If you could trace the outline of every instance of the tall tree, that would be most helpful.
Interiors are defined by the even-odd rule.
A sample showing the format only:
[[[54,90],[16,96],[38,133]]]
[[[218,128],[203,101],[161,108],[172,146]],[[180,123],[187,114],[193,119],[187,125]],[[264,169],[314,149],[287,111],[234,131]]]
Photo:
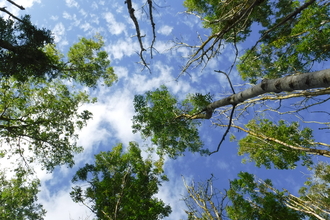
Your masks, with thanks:
[[[0,99],[0,132],[1,142],[11,147],[2,148],[0,152],[8,157],[12,155],[17,154],[21,156],[27,165],[33,161],[39,161],[45,169],[52,170],[56,165],[63,164],[73,165],[73,154],[82,151],[81,147],[77,146],[77,130],[81,129],[92,116],[91,112],[78,109],[82,104],[97,101],[89,97],[87,92],[80,89],[82,84],[91,87],[96,87],[99,81],[109,86],[117,79],[113,69],[109,66],[110,62],[107,58],[107,54],[101,48],[103,45],[101,38],[93,39],[88,39],[82,38],[79,42],[71,47],[69,51],[66,60],[60,52],[56,50],[54,45],[48,45],[43,49],[49,58],[61,66],[61,76],[50,80],[31,76],[26,78],[24,82],[17,80],[14,76],[10,77],[2,77],[0,81],[0,88],[1,92]]]
[[[144,160],[141,155],[141,151],[136,143],[130,142],[127,153],[123,153],[123,145],[119,144],[109,152],[101,152],[95,156],[95,164],[87,164],[78,170],[73,179],[74,184],[83,181],[83,186],[87,181],[88,185],[84,190],[81,186],[75,186],[70,194],[73,200],[78,203],[82,203],[88,207],[95,213],[98,219],[144,219],[148,220],[161,219],[169,215],[172,209],[162,201],[154,197],[162,180],[167,180],[167,177],[163,174],[162,165],[162,160],[158,161],[155,166],[150,158]]]

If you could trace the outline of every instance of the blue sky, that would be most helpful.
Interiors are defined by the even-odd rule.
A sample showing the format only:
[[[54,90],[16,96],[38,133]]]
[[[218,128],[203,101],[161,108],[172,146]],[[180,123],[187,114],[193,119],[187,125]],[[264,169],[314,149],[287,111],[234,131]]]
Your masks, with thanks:
[[[151,60],[148,53],[144,53],[147,60],[150,64],[151,74],[146,70],[142,71],[142,67],[139,63],[139,47],[133,23],[130,19],[124,0],[87,0],[83,1],[67,0],[18,0],[14,2],[27,8],[21,12],[4,1],[0,0],[0,6],[7,5],[9,11],[24,14],[30,14],[33,22],[39,27],[44,27],[51,30],[54,34],[57,45],[64,52],[81,37],[91,37],[98,33],[103,36],[105,43],[105,49],[109,54],[111,63],[119,79],[118,83],[109,88],[101,86],[90,93],[98,98],[98,103],[85,105],[80,108],[89,110],[94,113],[93,119],[80,133],[79,144],[85,148],[84,152],[76,156],[76,165],[71,169],[64,167],[59,167],[51,174],[37,169],[37,174],[41,181],[39,200],[47,211],[45,220],[70,219],[86,219],[90,214],[89,210],[81,205],[73,203],[69,195],[72,186],[71,179],[76,170],[85,164],[93,162],[93,155],[102,150],[109,150],[118,143],[122,143],[127,146],[130,141],[136,141],[142,144],[148,144],[142,141],[139,135],[131,132],[131,120],[134,113],[133,102],[134,95],[157,88],[164,83],[177,98],[184,98],[186,94],[195,92],[204,93],[210,92],[218,99],[232,93],[224,76],[213,71],[218,69],[227,70],[234,59],[233,47],[227,46],[221,56],[211,61],[205,69],[198,67],[176,80],[180,73],[181,68],[189,52],[187,48],[180,48],[176,50],[168,50],[174,45],[172,39],[181,37],[191,44],[198,42],[196,32],[202,36],[208,32],[202,28],[198,19],[183,13],[182,1],[171,1],[159,0],[154,13],[157,35],[155,47],[159,53],[154,52],[155,57]],[[213,174],[217,179],[214,183],[218,189],[228,188],[229,179],[234,179],[239,171],[247,171],[255,174],[261,178],[271,178],[279,189],[286,188],[295,192],[305,179],[307,171],[303,168],[291,171],[266,170],[262,168],[256,168],[253,163],[241,164],[242,157],[237,156],[237,142],[229,142],[229,135],[219,152],[209,157],[203,157],[197,154],[186,153],[185,157],[166,161],[165,169],[170,181],[163,184],[158,195],[164,202],[171,205],[173,211],[169,219],[185,219],[185,206],[181,199],[185,191],[181,175],[183,175],[188,183],[192,181],[204,181]],[[206,146],[212,150],[216,148],[225,130],[214,127],[210,121],[204,121],[201,130],[201,136]],[[142,32],[146,34],[144,42],[147,47],[151,41],[151,30],[147,16],[139,8],[147,1],[133,1],[133,6],[136,10],[136,15],[140,22]],[[247,88],[239,78],[235,70],[230,75],[237,91]],[[247,119],[252,118],[261,107],[257,105],[249,109],[242,119],[241,125],[245,123]],[[271,116],[277,119],[298,120],[291,116],[275,115]],[[312,118],[316,115],[304,112],[303,116]],[[319,134],[321,141],[325,142],[325,134]],[[282,103],[290,108],[290,101]],[[237,133],[237,137],[243,137],[243,133]],[[238,47],[243,48],[245,44]]]

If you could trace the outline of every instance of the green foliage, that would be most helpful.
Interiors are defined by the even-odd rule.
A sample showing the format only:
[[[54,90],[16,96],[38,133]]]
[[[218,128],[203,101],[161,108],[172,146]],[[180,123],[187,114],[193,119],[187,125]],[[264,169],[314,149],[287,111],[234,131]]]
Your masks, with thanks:
[[[252,50],[247,50],[245,54],[240,58],[241,61],[237,67],[243,79],[256,83],[256,80],[261,77],[266,78],[277,78],[289,74],[309,71],[314,63],[323,61],[329,59],[330,55],[330,38],[329,40],[330,28],[329,18],[330,12],[329,5],[324,1],[316,1],[297,15],[267,34],[260,40],[260,44]],[[271,3],[273,10],[266,16],[274,18],[272,22],[264,28],[259,33],[264,34],[278,23],[283,20],[285,16],[295,11],[304,2],[300,1],[276,1]]]
[[[178,117],[182,112],[179,108],[177,100],[170,94],[165,86],[152,92],[147,92],[143,95],[136,95],[134,99],[134,106],[136,114],[133,117],[133,132],[135,133],[139,131],[144,138],[149,138],[150,136],[153,144],[157,145],[157,153],[161,155],[166,154],[171,157],[174,158],[182,154],[186,149],[193,152],[201,152],[202,144],[199,138],[197,127],[200,123],[196,120],[191,120],[186,118]]]
[[[108,54],[100,49],[105,45],[102,39],[100,36],[96,36],[95,40],[91,39],[81,38],[79,42],[71,47],[67,55],[68,61],[69,62],[68,67],[65,67],[64,70],[68,69],[66,73],[68,77],[72,78],[78,82],[84,84],[89,87],[95,87],[97,84],[97,82],[101,77],[104,81],[104,85],[110,86],[117,80],[117,76],[115,75],[112,67],[109,67],[110,63],[108,59]]]
[[[238,175],[239,179],[236,179],[230,182],[230,188],[227,192],[228,197],[232,203],[226,207],[226,210],[229,218],[235,220],[239,220],[243,219],[247,220],[251,219],[266,220],[273,220],[277,219],[280,220],[285,219],[289,220],[298,219],[304,219],[304,214],[291,209],[286,206],[284,202],[285,194],[276,190],[275,192],[271,190],[272,188],[272,184],[270,180],[260,181],[256,181],[252,174],[245,172],[240,172]]]
[[[76,130],[81,129],[91,117],[91,113],[87,111],[78,112],[78,109],[82,103],[90,102],[88,96],[85,92],[76,92],[72,91],[65,85],[58,81],[47,82],[40,79],[36,80],[31,78],[24,83],[19,82],[12,78],[3,78],[0,82],[0,132],[1,142],[9,144],[12,147],[3,151],[8,156],[15,154],[20,154],[24,155],[24,149],[34,153],[24,158],[29,162],[36,160],[40,162],[46,169],[51,170],[58,164],[64,164],[73,165],[73,153],[79,152],[83,149],[75,144],[77,139]]]
[[[260,1],[244,0],[246,1],[238,0],[227,0],[223,1],[213,0],[185,0],[184,5],[189,12],[193,12],[202,17],[204,27],[212,29],[212,34],[224,33],[225,34],[221,37],[229,42],[237,42],[244,41],[249,35],[251,31],[251,26],[253,22],[257,22],[263,25],[268,25],[269,21],[268,15],[270,12],[270,7],[267,3],[267,1]],[[253,9],[250,11],[250,7]],[[246,13],[247,11],[251,12]],[[254,4],[253,6],[250,4]]]
[[[3,172],[0,172],[0,219],[5,220],[37,220],[35,219],[42,220],[46,212],[42,207],[42,205],[36,203],[39,184],[39,180],[34,180],[30,181],[27,177],[27,173],[21,169],[18,169],[15,177],[8,180]]]
[[[311,157],[303,151],[289,148],[279,143],[275,143],[275,142],[251,135],[248,135],[239,141],[239,148],[238,155],[248,154],[249,156],[248,161],[254,161],[259,168],[262,165],[269,169],[270,169],[273,163],[274,168],[281,169],[295,169],[297,161],[302,160],[304,165],[310,166],[312,163]],[[313,141],[312,130],[309,128],[305,128],[299,131],[299,125],[296,121],[288,125],[282,120],[279,121],[277,125],[267,119],[262,119],[258,121],[254,120],[249,121],[246,127],[255,133],[259,134],[279,140],[289,145],[300,146],[306,148],[310,148],[313,146],[309,143]]]
[[[51,59],[43,51],[43,47],[47,44],[53,43],[53,38],[49,30],[39,29],[31,24],[30,17],[26,15],[22,18],[22,22],[9,19],[6,20],[1,17],[0,18],[0,76],[5,77],[13,76],[20,81],[25,81],[31,76],[46,78],[52,78],[58,75],[58,71]]]
[[[83,168],[79,169],[73,179],[73,182],[84,181],[88,183],[88,187],[84,190],[79,186],[75,186],[70,194],[74,202],[81,202],[85,204],[91,203],[91,209],[96,215],[98,219],[136,219],[147,220],[162,219],[170,214],[171,208],[162,201],[152,196],[158,192],[158,187],[162,180],[168,179],[162,174],[163,170],[154,167],[151,159],[144,160],[141,156],[141,152],[137,144],[130,142],[127,153],[123,153],[123,146],[120,144],[113,148],[111,152],[101,152],[95,156],[95,165],[86,164]]]

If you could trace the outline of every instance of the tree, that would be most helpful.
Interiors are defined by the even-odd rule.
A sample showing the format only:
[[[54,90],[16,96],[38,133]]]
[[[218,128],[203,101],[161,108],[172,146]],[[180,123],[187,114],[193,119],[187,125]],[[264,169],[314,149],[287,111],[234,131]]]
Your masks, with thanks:
[[[130,142],[127,152],[123,154],[123,146],[120,144],[113,148],[111,152],[101,152],[95,156],[95,164],[87,164],[78,170],[72,181],[75,183],[79,181],[87,182],[88,186],[85,190],[80,186],[75,186],[70,194],[74,202],[81,203],[89,207],[92,212],[95,213],[98,219],[161,219],[169,215],[171,211],[170,206],[164,204],[163,201],[154,197],[162,180],[167,180],[167,176],[163,175],[162,164],[162,160],[158,161],[155,166],[150,158],[144,160],[141,155],[141,151],[136,143]]]
[[[27,77],[24,82],[17,80],[14,76],[1,78],[0,83],[1,96],[0,113],[0,132],[1,142],[11,147],[1,149],[1,154],[5,155],[9,157],[13,155],[20,155],[27,165],[33,161],[39,161],[46,169],[51,171],[56,165],[65,164],[71,166],[74,164],[73,157],[74,153],[81,152],[82,148],[77,145],[77,130],[81,129],[92,116],[91,112],[78,109],[82,104],[97,101],[89,97],[87,91],[82,91],[81,86],[95,87],[101,80],[109,87],[116,79],[113,69],[109,66],[110,62],[107,58],[107,54],[100,49],[103,45],[103,41],[99,37],[95,40],[82,38],[79,42],[71,47],[65,60],[63,55],[55,49],[55,45],[47,45],[43,49],[49,58],[62,67],[60,76],[51,80],[38,77]]]
[[[1,219],[8,220],[14,219],[21,220],[33,220],[38,219],[42,220],[46,212],[42,207],[42,205],[36,203],[37,199],[38,188],[39,184],[39,180],[29,180],[27,172],[22,169],[17,169],[14,177],[8,180],[6,177],[4,172],[0,173],[0,211],[0,215]]]

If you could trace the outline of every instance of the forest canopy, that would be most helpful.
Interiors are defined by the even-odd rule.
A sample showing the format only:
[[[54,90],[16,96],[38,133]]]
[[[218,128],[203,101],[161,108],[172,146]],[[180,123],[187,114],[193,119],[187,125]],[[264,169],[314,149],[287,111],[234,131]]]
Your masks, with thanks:
[[[115,5],[118,11],[108,14],[108,7],[103,11],[98,3],[88,6],[92,16],[81,8],[79,16],[91,19],[101,33],[86,32],[91,26],[85,25],[84,35],[77,34],[66,48],[58,46],[53,32],[34,23],[29,15],[17,16],[0,6],[3,15],[0,20],[0,159],[11,166],[0,168],[0,217],[4,219],[43,219],[47,211],[37,200],[41,184],[35,172],[36,165],[53,174],[64,165],[73,173],[70,194],[72,201],[85,206],[96,219],[165,219],[178,209],[185,210],[185,219],[330,219],[329,186],[329,169],[330,145],[325,137],[329,131],[328,104],[330,89],[330,2],[325,0],[288,1],[284,0],[186,0],[181,2],[185,11],[168,20],[164,18],[170,10],[177,10],[170,4],[163,7],[160,1],[150,0],[143,2],[129,0]],[[225,162],[219,160],[234,143],[236,156],[228,154],[224,156],[256,167],[232,174],[224,189],[222,175],[233,170],[228,164],[226,170],[220,169],[215,174],[198,164],[190,169],[212,176],[204,181],[196,182],[192,179],[201,173],[196,173],[182,178],[186,193],[181,197],[186,206],[177,208],[160,197],[162,187],[172,181],[174,171],[186,169],[187,165],[170,169],[173,161],[202,159],[216,167]],[[260,179],[261,169],[271,171],[275,169],[285,174],[288,170],[308,173],[298,185],[277,189],[278,179]],[[85,143],[79,142],[83,129],[96,120],[100,129],[86,135],[96,139],[89,151],[88,162],[75,166],[77,155],[83,153]],[[92,10],[101,10],[106,23],[99,22]],[[80,20],[66,12],[62,16],[79,24]],[[168,25],[182,26],[182,33],[171,31]],[[118,137],[120,132],[127,129],[127,125],[131,126],[131,134]],[[113,15],[119,12],[126,18],[119,23]],[[66,2],[71,9],[80,9],[79,3]],[[136,71],[135,57],[142,66],[142,72]],[[14,7],[24,10],[23,6],[8,0]],[[166,46],[166,50],[165,57],[157,48]],[[104,109],[86,108],[104,105]],[[105,132],[110,138],[105,141],[102,136]],[[176,76],[166,75],[170,71],[176,72]],[[116,69],[123,80],[117,80]],[[163,36],[172,37],[165,43]],[[102,8],[110,4],[102,1]],[[124,53],[127,59],[119,59]],[[107,96],[118,96],[114,100]],[[97,105],[98,97],[103,101]],[[168,68],[160,68],[164,63]],[[122,49],[121,44],[129,45]],[[115,117],[107,112],[116,113]]]

